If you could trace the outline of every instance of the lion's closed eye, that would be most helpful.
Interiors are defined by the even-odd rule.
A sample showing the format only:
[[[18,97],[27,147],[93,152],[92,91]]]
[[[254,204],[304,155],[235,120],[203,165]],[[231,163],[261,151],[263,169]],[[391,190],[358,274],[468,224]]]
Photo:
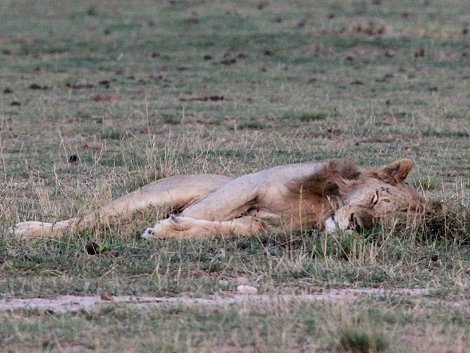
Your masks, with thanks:
[[[373,205],[376,205],[377,204],[379,199],[379,195],[378,191],[376,191],[371,201],[372,206]]]

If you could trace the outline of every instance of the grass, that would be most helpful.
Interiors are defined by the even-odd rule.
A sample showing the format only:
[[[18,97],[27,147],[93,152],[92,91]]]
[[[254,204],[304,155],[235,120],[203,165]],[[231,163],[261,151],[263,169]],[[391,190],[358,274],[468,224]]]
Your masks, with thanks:
[[[117,295],[136,295],[140,294],[161,295],[184,293],[189,291],[199,295],[213,294],[228,287],[233,291],[243,278],[267,293],[276,292],[279,285],[286,285],[286,292],[315,291],[318,286],[340,286],[348,284],[354,287],[374,287],[380,285],[388,287],[426,287],[429,281],[434,281],[436,286],[446,287],[453,283],[454,274],[469,264],[465,254],[462,250],[463,259],[452,259],[443,244],[419,244],[418,241],[389,238],[383,241],[373,234],[365,239],[360,235],[329,238],[306,234],[292,237],[264,237],[252,239],[175,242],[161,241],[149,244],[142,241],[116,239],[112,238],[96,240],[98,246],[116,252],[116,256],[108,257],[104,254],[93,256],[88,255],[85,250],[88,238],[53,240],[20,249],[4,246],[1,252],[5,268],[10,268],[1,284],[2,293],[9,296],[49,296],[61,293],[93,294],[107,292]],[[439,263],[432,260],[436,253],[441,257]]]
[[[385,337],[384,333],[377,333],[372,330],[373,329],[361,330],[354,327],[346,327],[338,332],[339,340],[339,346],[340,350],[344,351],[357,353],[380,352],[385,351],[389,347],[389,343]]]
[[[0,351],[169,351],[322,351],[443,351],[465,352],[468,345],[464,334],[468,313],[466,307],[441,306],[433,300],[451,301],[455,296],[467,296],[470,287],[469,212],[470,189],[468,83],[470,79],[470,46],[465,28],[470,7],[465,0],[412,2],[361,1],[299,1],[283,4],[244,1],[186,2],[123,1],[81,2],[6,0],[0,6],[0,151],[0,297],[46,297],[67,294],[92,294],[177,296],[188,292],[197,297],[233,290],[241,283],[250,283],[262,293],[310,293],[326,287],[432,288],[436,298],[422,298],[412,307],[400,300],[359,302],[341,311],[327,304],[266,305],[213,308],[163,307],[152,313],[131,308],[108,308],[98,313],[59,314],[46,317],[38,312],[1,313]],[[142,242],[137,236],[164,211],[151,210],[136,216],[134,224],[123,224],[110,229],[101,227],[58,240],[23,243],[10,238],[5,230],[19,220],[57,221],[89,210],[155,179],[176,174],[209,172],[238,175],[280,164],[336,158],[350,160],[366,166],[378,166],[401,157],[412,157],[417,162],[409,183],[444,203],[444,216],[419,227],[388,222],[365,234],[341,234],[329,238],[316,231],[245,239]],[[88,255],[84,247],[91,241],[117,256]]]
[[[189,351],[208,352],[217,347],[218,351],[231,352],[283,352],[306,351],[347,352],[401,352],[442,351],[452,338],[456,352],[465,352],[468,338],[465,332],[468,319],[457,309],[447,305],[431,309],[425,306],[402,303],[389,304],[381,299],[365,304],[358,303],[349,307],[320,303],[280,302],[270,306],[255,304],[208,306],[164,305],[147,310],[117,305],[106,305],[94,312],[83,312],[62,314],[53,312],[46,315],[33,311],[23,311],[14,315],[3,312],[0,336],[12,353],[20,350],[58,352],[62,351],[165,352],[170,350],[185,352]]]

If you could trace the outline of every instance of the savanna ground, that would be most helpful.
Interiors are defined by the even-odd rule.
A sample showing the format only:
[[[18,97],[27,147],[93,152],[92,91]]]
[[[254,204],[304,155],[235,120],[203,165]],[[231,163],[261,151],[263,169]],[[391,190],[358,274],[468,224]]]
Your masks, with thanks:
[[[279,301],[216,306],[167,304],[149,309],[110,304],[91,312],[60,313],[25,310],[0,313],[0,352],[75,352],[79,351],[146,352],[340,352],[469,352],[470,216],[468,209],[470,193],[470,3],[465,0],[436,1],[333,0],[277,2],[271,1],[51,1],[3,0],[0,5],[0,297],[5,298],[53,297],[64,294],[113,296],[131,295],[207,297],[234,292],[238,284],[249,284],[265,294],[307,294],[331,288],[428,288],[428,293],[417,298],[395,295],[364,297],[345,303]],[[444,202],[444,215],[420,228],[408,229],[391,223],[364,234],[327,236],[318,231],[252,238],[146,242],[137,238],[141,231],[156,219],[156,211],[137,215],[134,223],[111,228],[102,227],[70,237],[26,243],[10,238],[7,228],[22,220],[58,221],[82,213],[155,179],[176,174],[206,172],[238,175],[280,164],[335,158],[353,160],[362,165],[378,166],[405,155],[417,161],[409,181],[429,195]],[[102,253],[88,256],[84,246],[93,240]]]

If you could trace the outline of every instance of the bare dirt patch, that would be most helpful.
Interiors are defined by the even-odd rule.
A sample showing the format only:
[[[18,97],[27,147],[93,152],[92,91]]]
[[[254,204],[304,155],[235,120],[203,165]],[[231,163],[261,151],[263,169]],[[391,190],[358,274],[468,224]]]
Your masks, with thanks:
[[[132,305],[142,307],[151,307],[164,304],[205,305],[223,305],[245,303],[254,303],[302,301],[311,302],[317,301],[326,302],[346,302],[370,297],[389,296],[412,298],[422,297],[430,291],[426,289],[394,289],[372,288],[362,288],[360,289],[332,289],[313,294],[296,295],[284,294],[258,294],[254,295],[246,294],[235,294],[227,292],[204,298],[193,298],[187,295],[178,297],[125,296],[113,296],[109,295],[93,296],[86,296],[64,295],[53,298],[34,298],[26,299],[6,298],[0,299],[0,311],[10,311],[28,309],[38,310],[46,313],[88,311],[98,310],[100,306],[109,304],[120,305]]]

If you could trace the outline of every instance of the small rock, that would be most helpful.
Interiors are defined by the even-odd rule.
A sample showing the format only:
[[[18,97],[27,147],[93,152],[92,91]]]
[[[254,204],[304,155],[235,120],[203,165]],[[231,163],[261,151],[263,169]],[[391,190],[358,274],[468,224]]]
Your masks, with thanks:
[[[363,81],[359,80],[354,80],[356,81],[352,81],[351,84],[352,85],[364,85]]]
[[[79,159],[78,155],[74,154],[72,155],[70,155],[68,159],[68,162],[71,163],[75,163],[79,161]]]
[[[422,48],[420,48],[420,49],[416,51],[414,55],[416,58],[420,57],[424,57],[425,55],[425,50]]]
[[[50,87],[46,86],[42,86],[35,83],[32,84],[28,87],[33,90],[46,90]]]
[[[105,88],[109,88],[111,83],[110,82],[109,80],[103,80],[99,82],[99,85],[105,87]]]
[[[93,242],[90,242],[86,244],[85,248],[86,252],[90,255],[95,255],[99,253],[99,246],[97,243]]]
[[[97,15],[96,7],[92,6],[88,8],[86,12],[88,16],[92,17]]]
[[[254,287],[249,286],[245,285],[241,285],[237,286],[237,292],[241,294],[255,294],[257,293],[257,289]]]

